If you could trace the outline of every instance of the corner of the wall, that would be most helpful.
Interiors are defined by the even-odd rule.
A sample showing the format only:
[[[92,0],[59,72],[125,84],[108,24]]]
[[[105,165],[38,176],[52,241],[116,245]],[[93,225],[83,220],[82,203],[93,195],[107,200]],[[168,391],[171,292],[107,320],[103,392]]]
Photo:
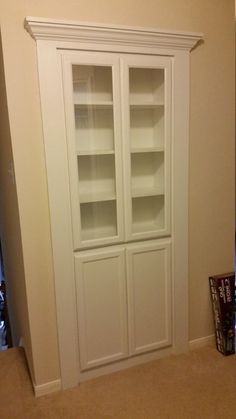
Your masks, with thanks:
[[[59,379],[52,381],[39,385],[35,384],[34,380],[33,379],[32,371],[30,370],[30,366],[28,365],[29,370],[33,387],[34,393],[36,397],[44,396],[45,395],[56,392],[60,391],[62,388],[61,379]],[[24,338],[22,336],[19,340],[18,346],[23,348],[25,352]]]
[[[198,349],[207,346],[213,346],[215,341],[215,335],[213,334],[211,335],[199,338],[189,341],[189,349],[192,350]]]

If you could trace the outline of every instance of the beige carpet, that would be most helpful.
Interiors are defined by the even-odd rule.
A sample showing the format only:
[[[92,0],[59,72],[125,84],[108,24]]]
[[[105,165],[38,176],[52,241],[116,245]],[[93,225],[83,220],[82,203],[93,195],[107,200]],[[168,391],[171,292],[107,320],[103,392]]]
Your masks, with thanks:
[[[225,358],[213,348],[209,347],[178,356],[174,356],[93,380],[82,384],[78,387],[55,394],[38,398],[34,397],[25,362],[23,351],[19,349],[11,349],[5,352],[0,352],[1,379],[0,384],[0,419],[108,419],[112,418],[121,419],[229,419],[236,419],[236,359],[234,355]]]

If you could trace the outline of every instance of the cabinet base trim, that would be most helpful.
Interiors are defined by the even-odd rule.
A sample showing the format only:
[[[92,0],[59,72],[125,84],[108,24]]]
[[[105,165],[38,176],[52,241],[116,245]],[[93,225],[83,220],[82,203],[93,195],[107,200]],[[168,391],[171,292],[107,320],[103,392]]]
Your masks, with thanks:
[[[127,359],[108,365],[96,368],[92,370],[80,372],[79,377],[79,382],[86,381],[97,377],[116,372],[136,366],[162,358],[173,354],[173,347],[169,347],[164,349],[149,353],[140,355]]]

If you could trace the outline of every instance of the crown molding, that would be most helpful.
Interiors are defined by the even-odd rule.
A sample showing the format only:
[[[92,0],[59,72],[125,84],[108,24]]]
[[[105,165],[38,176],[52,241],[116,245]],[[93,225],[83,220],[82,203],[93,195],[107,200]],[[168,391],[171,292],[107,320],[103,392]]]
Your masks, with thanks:
[[[108,25],[93,23],[60,20],[32,17],[25,18],[25,28],[36,41],[40,40],[53,41],[76,42],[82,44],[101,44],[135,47],[167,48],[185,50],[190,51],[199,41],[203,39],[203,33],[197,33],[173,31],[134,27],[130,27],[114,25]]]

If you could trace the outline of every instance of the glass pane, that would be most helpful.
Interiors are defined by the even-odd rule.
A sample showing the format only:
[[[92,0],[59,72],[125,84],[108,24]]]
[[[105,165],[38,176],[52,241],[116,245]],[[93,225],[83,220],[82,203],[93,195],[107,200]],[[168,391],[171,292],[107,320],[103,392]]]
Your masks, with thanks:
[[[117,235],[116,214],[116,201],[105,201],[103,202],[97,202],[87,203],[81,204],[81,229],[82,241],[87,240],[100,239]]]
[[[77,159],[81,221],[81,232],[82,240],[100,239],[117,235],[117,220],[116,187],[114,135],[113,101],[112,78],[112,68],[104,66],[72,65],[73,83],[74,104],[75,126],[75,135]]]
[[[116,194],[115,179],[115,162],[114,155],[91,155],[87,156],[79,156],[78,159],[79,186],[80,202],[85,202],[97,200],[97,201],[102,200],[106,197],[108,199],[115,199]]]
[[[113,111],[112,107],[108,108],[97,107],[93,106],[83,106],[75,106],[75,125],[76,147],[78,154],[100,153],[98,152],[113,151],[114,153],[114,142],[113,119]]]
[[[165,162],[165,114],[164,69],[146,68],[129,68],[129,79],[130,93],[129,97],[130,105],[130,140],[131,162],[131,185],[132,207],[132,229],[133,233],[142,233],[154,231],[164,228],[164,205],[165,201],[164,197],[165,189],[164,191],[165,180],[164,178],[165,170],[164,166]]]
[[[113,98],[112,97],[112,71],[111,67],[99,66],[73,65],[72,69],[73,73],[74,99],[75,102],[83,103],[106,102],[111,102]]]
[[[139,102],[146,103],[155,103],[164,104],[164,69],[136,68],[130,68],[130,102],[133,103]]]
[[[163,194],[164,190],[164,170],[163,153],[153,152],[145,153],[132,154],[131,159],[131,170],[132,176],[131,180],[132,194],[133,196],[142,195],[147,195]]]
[[[112,75],[112,67],[77,65],[73,65],[72,69],[73,75],[74,100],[75,110],[76,150],[80,153],[84,154],[89,153],[93,154],[106,151],[114,151],[114,133],[113,110]]]
[[[131,150],[135,151],[138,149],[142,150],[147,148],[152,149],[164,149],[164,107],[161,106],[149,108],[145,107],[132,106],[130,110],[130,132]]]
[[[164,195],[160,196],[153,196],[134,198],[132,200],[132,210],[133,222],[132,229],[133,233],[151,232],[154,230],[159,230],[164,228],[164,221],[165,223],[164,214]]]

